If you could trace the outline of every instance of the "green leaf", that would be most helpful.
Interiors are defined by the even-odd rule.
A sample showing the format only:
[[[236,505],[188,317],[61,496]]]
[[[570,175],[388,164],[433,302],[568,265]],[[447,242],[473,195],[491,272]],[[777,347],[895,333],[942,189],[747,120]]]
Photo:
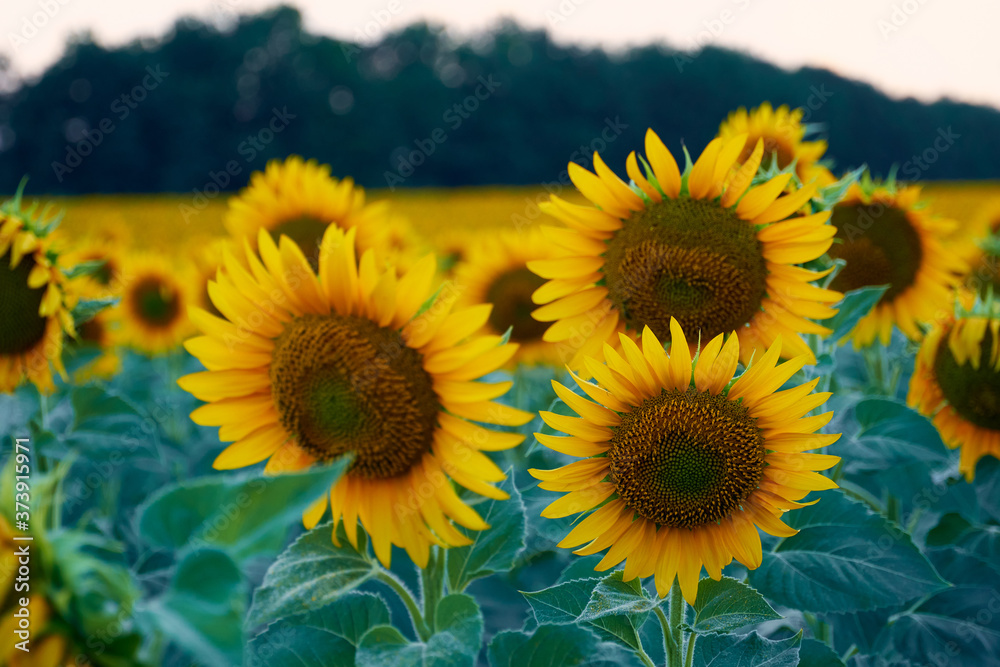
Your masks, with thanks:
[[[981,587],[961,586],[939,592],[913,609],[898,615],[881,634],[875,648],[878,654],[887,658],[909,659],[918,664],[946,664],[950,667],[978,667],[995,663],[996,656],[1000,655],[1000,600],[996,591]]]
[[[357,648],[355,656],[357,667],[425,667],[424,656],[424,645],[420,643],[411,643],[395,628],[390,625],[381,625],[372,628],[363,636]]]
[[[801,640],[801,633],[784,640],[774,641],[763,638],[755,632],[747,635],[706,635],[699,637],[695,646],[693,665],[697,667],[799,667],[799,648]]]
[[[593,665],[599,641],[594,634],[583,628],[571,625],[541,625],[530,635],[522,632],[508,631],[498,633],[490,643],[488,653],[489,664],[493,667],[567,667],[575,665]]]
[[[845,663],[840,658],[835,651],[826,644],[813,638],[806,638],[802,640],[799,650],[800,667],[845,667]]]
[[[389,625],[376,626],[368,631],[361,639],[356,654],[356,664],[361,667],[473,667],[481,647],[482,618],[475,606],[476,614],[472,614],[468,602],[475,603],[469,596],[459,593],[448,605],[449,609],[441,616],[436,617],[452,624],[443,629],[439,627],[437,632],[426,642],[410,642],[395,628]],[[455,636],[454,631],[458,632],[462,637]]]
[[[450,594],[441,599],[435,611],[435,629],[439,632],[448,632],[472,653],[478,654],[481,647],[484,623],[481,611],[474,598],[465,594]]]
[[[696,632],[731,632],[748,625],[783,618],[774,611],[761,594],[747,584],[728,577],[723,577],[718,582],[709,578],[701,580],[699,584],[697,598],[694,605],[694,620],[691,627]]]
[[[508,470],[507,479],[498,486],[511,496],[508,500],[490,500],[475,506],[491,529],[475,531],[458,528],[473,540],[472,545],[447,549],[447,573],[450,590],[461,592],[474,580],[497,572],[510,570],[518,556],[524,549],[525,524],[524,505],[520,494],[514,485],[513,474]]]
[[[328,466],[315,468],[303,473],[263,477],[240,475],[218,475],[172,485],[155,495],[139,509],[139,525],[142,535],[154,546],[177,549],[189,544],[216,546],[229,552],[235,559],[240,560],[271,549],[278,549],[284,542],[289,527],[301,521],[302,511],[329,491],[330,486],[340,478],[350,462],[345,456]],[[325,539],[330,541],[329,528]]]
[[[367,558],[367,537],[363,531],[358,532],[358,551],[352,547],[341,529],[339,534],[340,546],[334,545],[331,538],[332,524],[327,522],[305,533],[286,549],[269,568],[260,587],[255,592],[246,623],[250,627],[300,613],[316,611],[358,587],[377,573],[377,566]]]
[[[164,594],[150,601],[142,613],[168,637],[193,656],[207,664],[232,665],[241,664],[243,643],[242,620],[245,614],[246,586],[238,567],[226,553],[215,549],[201,549],[189,552],[178,565],[170,586]]]
[[[103,310],[118,304],[119,297],[106,297],[108,298],[88,299],[81,299],[75,306],[71,312],[75,327],[78,327],[90,320]]]
[[[638,630],[657,603],[649,598],[637,580],[622,582],[622,571],[616,571],[601,579],[597,578],[574,580],[535,592],[522,592],[531,606],[538,625],[576,623],[596,632],[600,638],[616,642],[634,650],[639,646]]]
[[[643,588],[638,578],[624,583],[621,571],[616,571],[600,581],[594,589],[584,611],[579,615],[578,620],[582,622],[588,622],[610,616],[627,615],[635,621],[643,620],[660,602],[651,598]],[[636,622],[635,627],[641,626],[641,622]]]
[[[835,342],[847,335],[857,324],[862,318],[866,316],[879,301],[888,288],[888,285],[864,287],[846,292],[843,299],[833,307],[839,309],[836,315],[821,323],[834,331],[828,336],[828,340]]]
[[[820,492],[819,503],[788,513],[786,522],[801,532],[777,542],[772,552],[764,553],[762,565],[749,573],[749,582],[770,600],[799,610],[828,612],[865,610],[888,605],[898,605],[942,589],[947,585],[903,531],[858,503],[847,499],[839,490]]]
[[[108,261],[100,258],[99,260],[92,260],[81,262],[70,268],[61,270],[68,280],[73,280],[83,276],[93,276],[103,269]]]
[[[1000,523],[1000,460],[991,456],[985,456],[978,463],[976,467],[974,483],[977,496],[982,510],[995,521]]]
[[[249,667],[352,667],[355,663],[355,651],[363,635],[372,627],[390,623],[389,608],[380,596],[352,591],[319,610],[291,617],[273,624],[250,642],[247,648],[246,663]]]

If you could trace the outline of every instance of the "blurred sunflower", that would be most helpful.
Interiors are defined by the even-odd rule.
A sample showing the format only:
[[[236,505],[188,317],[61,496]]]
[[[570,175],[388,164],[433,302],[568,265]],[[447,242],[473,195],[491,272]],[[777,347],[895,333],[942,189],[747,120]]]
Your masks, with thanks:
[[[121,300],[115,311],[121,323],[120,335],[123,344],[142,352],[155,355],[172,351],[193,331],[187,309],[197,301],[192,289],[192,281],[185,271],[178,270],[166,257],[150,253],[140,253],[128,257],[123,268]]]
[[[439,269],[446,275],[454,273],[468,258],[469,249],[477,243],[483,233],[489,233],[485,230],[474,230],[464,226],[459,226],[440,230],[432,236],[431,240],[439,258]]]
[[[117,348],[117,328],[119,324],[113,310],[106,309],[80,324],[77,328],[79,337],[73,342],[75,346],[92,348],[99,351],[98,357],[78,370],[74,375],[74,380],[79,383],[84,382],[92,378],[100,378],[105,379],[113,377],[120,370],[121,361]]]
[[[852,185],[842,201],[834,207],[831,221],[836,230],[836,242],[829,250],[830,257],[844,260],[846,264],[830,283],[831,289],[845,292],[868,286],[889,285],[888,289],[870,313],[860,320],[850,335],[856,348],[871,345],[877,337],[883,345],[888,345],[894,324],[911,340],[919,340],[922,334],[917,324],[931,321],[941,312],[951,307],[953,292],[966,268],[965,264],[942,244],[941,237],[955,228],[955,221],[932,216],[929,210],[919,204],[920,191],[918,187],[893,188],[866,183]]]
[[[533,272],[550,280],[533,295],[536,303],[547,304],[533,313],[536,320],[556,322],[544,334],[544,341],[584,340],[570,366],[581,370],[584,356],[599,356],[605,341],[618,347],[618,331],[628,330],[634,337],[648,325],[659,338],[670,340],[669,320],[676,317],[695,342],[734,330],[741,332],[743,362],[782,336],[785,356],[806,355],[811,362],[815,357],[799,333],[827,334],[830,330],[806,318],[825,319],[837,312],[828,307],[842,296],[809,283],[827,274],[794,266],[820,257],[830,246],[836,229],[826,224],[830,211],[796,216],[817,190],[815,183],[781,196],[792,176],[786,173],[751,188],[763,154],[763,140],[734,175],[731,170],[747,138],[743,134],[728,140],[714,139],[691,168],[682,175],[673,156],[651,129],[646,135],[646,153],[652,168],[641,174],[634,152],[628,156],[627,171],[635,185],[634,189],[617,177],[595,153],[596,175],[571,162],[568,171],[575,185],[597,208],[571,204],[554,195],[543,210],[569,225],[549,235],[563,249],[558,258],[527,263]]]
[[[831,479],[815,472],[835,466],[840,457],[805,452],[834,443],[840,436],[814,433],[831,419],[832,413],[802,417],[826,401],[830,393],[812,393],[819,379],[776,393],[807,361],[803,355],[777,366],[781,344],[778,340],[737,379],[732,380],[740,356],[738,335],[715,336],[693,361],[682,328],[674,318],[669,325],[674,344],[669,358],[649,326],[643,329],[641,346],[622,334],[623,357],[607,346],[607,366],[589,357],[585,362],[599,385],[573,378],[592,401],[553,381],[556,392],[580,418],[542,412],[545,423],[569,437],[535,434],[550,449],[582,459],[555,470],[529,470],[543,489],[567,493],[544,509],[542,517],[559,518],[582,512],[588,513],[558,545],[567,548],[586,545],[574,552],[583,556],[609,549],[595,569],[606,570],[625,560],[624,579],[654,576],[658,593],[664,597],[677,577],[686,602],[695,602],[702,565],[714,580],[734,557],[751,570],[762,563],[762,549],[757,527],[780,538],[797,533],[780,520],[784,511],[805,506],[799,502],[809,491],[837,488]]]
[[[19,639],[14,633],[20,622],[15,615],[21,607],[19,601],[22,596],[14,591],[14,575],[18,568],[16,548],[25,542],[15,542],[11,526],[4,517],[0,516],[0,596],[0,632],[5,639],[0,645],[0,665],[11,667],[53,667],[91,664],[85,656],[81,655],[68,635],[72,634],[54,617],[52,606],[43,594],[31,593],[27,604],[31,625],[30,653],[21,651],[14,645]],[[33,590],[38,590],[40,582],[36,572],[31,584]],[[34,559],[38,558],[38,542],[32,542],[35,546],[33,551]]]
[[[101,262],[101,266],[95,271],[80,280],[96,289],[88,291],[96,298],[116,295],[120,288],[119,281],[124,262],[125,248],[113,235],[89,235],[81,239],[74,239],[73,245],[74,249],[67,253],[67,261],[72,264],[78,264],[86,262]]]
[[[348,473],[303,514],[305,527],[313,528],[331,506],[335,528],[342,519],[349,539],[357,547],[357,520],[367,529],[380,562],[389,566],[392,545],[402,546],[420,567],[427,565],[430,543],[457,546],[471,543],[450,521],[478,531],[488,527],[476,511],[459,499],[448,478],[481,495],[501,499],[508,497],[491,484],[506,476],[483,452],[511,448],[523,439],[519,434],[492,432],[468,420],[504,425],[525,424],[533,415],[491,402],[509,389],[511,382],[488,384],[473,381],[507,363],[518,348],[494,335],[474,336],[491,315],[487,305],[452,312],[454,300],[442,296],[429,304],[436,267],[433,255],[425,257],[400,279],[392,268],[380,273],[372,249],[355,261],[356,231],[330,226],[323,237],[318,275],[312,271],[302,250],[286,236],[276,244],[264,229],[258,235],[259,258],[247,249],[248,270],[228,252],[218,279],[208,289],[224,320],[195,308],[191,315],[204,335],[188,341],[185,347],[210,370],[180,378],[181,387],[208,403],[190,415],[197,424],[220,426],[220,440],[234,442],[213,462],[217,469],[239,468],[267,460],[266,473],[298,470],[351,453],[355,456]]]
[[[969,314],[948,318],[935,324],[925,338],[917,356],[907,399],[910,406],[931,417],[945,444],[951,448],[961,447],[959,468],[969,483],[974,479],[976,463],[986,454],[1000,459],[1000,317],[995,314]]]
[[[268,163],[264,172],[253,172],[249,186],[230,199],[223,223],[237,241],[247,240],[256,250],[259,229],[265,229],[275,241],[282,235],[287,236],[302,249],[314,270],[318,267],[318,251],[327,227],[333,225],[345,230],[355,228],[359,254],[371,248],[376,250],[380,262],[387,261],[388,204],[383,201],[365,206],[365,193],[349,178],[339,180],[330,176],[330,165],[320,165],[314,160],[304,161],[298,156],[291,156],[283,162],[275,160]]]
[[[71,309],[75,304],[75,297],[67,291],[68,281],[63,271],[64,260],[52,246],[48,237],[52,224],[21,212],[20,195],[0,208],[0,392],[11,393],[26,379],[34,384],[42,393],[54,390],[52,367],[65,377],[65,371],[61,359],[64,337],[76,335]]]
[[[965,281],[966,286],[985,297],[991,286],[994,294],[1000,293],[1000,199],[993,199],[978,207],[975,215],[967,226],[959,226],[956,231],[943,240],[944,244],[953,249],[969,266],[969,271]]]
[[[565,363],[566,359],[560,360],[558,345],[541,340],[547,326],[530,315],[535,307],[531,295],[546,282],[527,268],[527,263],[533,260],[551,258],[554,254],[551,243],[538,231],[524,232],[484,232],[479,235],[479,241],[468,246],[465,251],[465,259],[457,265],[455,282],[460,291],[457,300],[459,307],[491,303],[493,307],[487,325],[491,333],[503,335],[510,327],[510,340],[520,345],[514,361],[524,363]]]
[[[193,305],[201,308],[216,316],[221,315],[215,307],[210,298],[208,291],[208,283],[215,279],[217,272],[222,266],[224,251],[228,248],[236,248],[232,240],[227,238],[215,238],[211,239],[195,239],[190,246],[190,255],[193,260],[193,269],[189,274],[192,280],[191,292],[194,297]]]
[[[836,179],[826,167],[818,164],[828,147],[825,141],[804,141],[807,127],[802,123],[803,109],[792,110],[785,104],[774,110],[769,102],[765,102],[749,112],[743,107],[729,114],[728,118],[720,124],[718,137],[726,141],[741,135],[746,135],[747,139],[736,161],[736,165],[742,165],[750,157],[759,139],[764,141],[763,165],[768,168],[776,155],[778,169],[784,169],[796,161],[796,174],[803,183],[815,182],[821,187],[835,183]]]

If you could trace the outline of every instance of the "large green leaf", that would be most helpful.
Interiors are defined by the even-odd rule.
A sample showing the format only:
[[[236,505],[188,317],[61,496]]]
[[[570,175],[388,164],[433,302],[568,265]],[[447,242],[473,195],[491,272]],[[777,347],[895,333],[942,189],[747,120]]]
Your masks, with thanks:
[[[995,590],[983,587],[959,586],[938,593],[916,607],[897,616],[880,636],[876,648],[878,654],[887,658],[906,658],[917,664],[946,664],[950,667],[978,667],[995,664],[1000,652],[1000,598]]]
[[[778,541],[773,551],[764,554],[762,566],[749,573],[749,582],[770,600],[799,610],[828,612],[865,610],[888,605],[898,605],[942,589],[947,585],[903,531],[858,503],[848,499],[838,490],[819,493],[819,503],[788,513],[787,523],[800,531],[795,535]]]
[[[318,498],[329,492],[330,486],[341,477],[350,461],[342,458],[328,466],[312,469],[303,473],[264,477],[241,475],[218,475],[173,485],[156,494],[140,508],[139,528],[144,538],[155,546],[178,549],[186,545],[214,546],[227,550],[237,561],[272,548],[277,549],[283,544],[289,527],[301,521],[302,511]]]
[[[362,531],[358,531],[358,550],[354,549],[340,530],[340,546],[334,545],[331,538],[332,524],[328,522],[305,533],[286,549],[269,568],[260,587],[255,591],[251,608],[246,621],[248,628],[292,615],[319,610],[356,588],[376,574],[378,566],[368,558],[366,534]]]
[[[826,644],[813,638],[804,638],[799,648],[800,667],[845,667],[845,663],[840,658],[835,651]]]
[[[207,548],[190,551],[179,563],[169,588],[164,594],[148,602],[141,613],[163,632],[166,637],[206,664],[219,665],[237,665],[242,663],[243,633],[242,622],[246,607],[246,585],[237,566],[226,553],[215,549]]]
[[[483,619],[481,610],[473,597],[461,593],[448,595],[440,600],[435,610],[435,629],[439,632],[448,632],[473,654],[478,654],[482,644],[483,626]]]
[[[357,649],[356,658],[357,667],[473,667],[481,648],[483,627],[483,617],[473,597],[463,594],[452,594],[443,598],[438,604],[435,615],[435,634],[426,642],[410,642],[395,627],[384,625],[372,628],[362,637]]]
[[[1000,460],[991,456],[986,456],[978,462],[976,467],[974,483],[980,506],[984,512],[996,522],[1000,523]]]
[[[498,486],[511,496],[508,500],[490,500],[475,506],[490,528],[483,531],[472,531],[461,528],[474,542],[469,546],[447,549],[447,572],[450,589],[461,593],[473,580],[498,572],[509,570],[524,547],[525,524],[524,505],[520,494],[515,487],[512,472],[508,471],[507,479]]]
[[[603,639],[614,641],[634,650],[639,645],[638,630],[657,603],[649,598],[637,579],[623,583],[621,570],[602,578],[581,579],[565,582],[537,592],[522,593],[528,601],[538,624],[580,624],[595,632]]]
[[[569,667],[575,665],[592,665],[596,663],[595,656],[599,644],[596,635],[581,627],[573,625],[546,625],[539,626],[532,634],[514,631],[507,631],[496,634],[489,646],[488,655],[490,667]]]
[[[840,303],[834,306],[838,311],[836,315],[824,321],[823,325],[833,330],[833,333],[828,336],[829,341],[838,341],[849,333],[863,317],[867,315],[878,302],[889,286],[881,285],[860,288],[846,292]]]
[[[695,646],[693,665],[699,667],[799,667],[799,649],[802,633],[784,640],[774,641],[763,638],[755,632],[747,635],[706,635],[699,637]]]
[[[374,626],[388,624],[390,620],[389,608],[380,596],[352,591],[319,610],[291,617],[271,625],[248,644],[244,663],[249,667],[352,667],[355,663],[355,651],[363,635]]]
[[[731,632],[748,625],[781,618],[771,607],[760,593],[748,585],[732,578],[723,577],[718,581],[704,579],[700,581],[696,600],[693,606],[694,618],[691,627],[696,632]]]

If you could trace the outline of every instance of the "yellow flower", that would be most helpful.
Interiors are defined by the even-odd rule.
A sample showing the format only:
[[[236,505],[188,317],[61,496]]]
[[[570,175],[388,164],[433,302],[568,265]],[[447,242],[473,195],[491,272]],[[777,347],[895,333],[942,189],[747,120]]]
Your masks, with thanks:
[[[846,264],[831,283],[830,288],[845,292],[867,286],[890,285],[874,309],[861,320],[849,335],[856,347],[871,345],[877,336],[883,345],[888,345],[894,323],[910,340],[919,340],[922,335],[918,325],[932,320],[951,308],[954,288],[960,283],[960,274],[966,270],[965,264],[942,244],[941,237],[954,229],[955,221],[932,216],[929,210],[919,206],[920,188],[907,186],[896,191],[880,186],[868,194],[856,184],[851,187],[843,200],[834,207],[831,222],[837,230],[836,242],[829,251],[831,257],[845,260]]]
[[[88,262],[104,262],[100,269],[89,275],[80,279],[80,283],[91,289],[86,289],[90,297],[97,298],[116,295],[120,288],[119,282],[124,263],[124,246],[113,235],[89,235],[81,239],[72,241],[73,249],[66,253],[67,263],[72,265]]]
[[[430,543],[451,546],[470,543],[451,521],[476,531],[488,528],[477,512],[458,498],[451,480],[480,495],[503,500],[507,496],[492,485],[506,475],[482,452],[511,448],[523,440],[521,435],[489,431],[471,421],[513,426],[528,422],[532,415],[492,402],[509,389],[511,382],[483,384],[474,380],[505,365],[518,348],[495,335],[474,335],[489,319],[489,305],[453,311],[454,293],[444,293],[428,305],[437,264],[430,254],[399,279],[393,269],[379,271],[371,249],[355,262],[356,231],[329,226],[323,238],[317,275],[298,246],[285,236],[276,244],[264,229],[258,235],[260,257],[246,252],[249,270],[228,253],[218,280],[208,286],[213,301],[224,319],[195,308],[191,315],[204,335],[187,341],[185,347],[210,370],[181,378],[179,385],[207,403],[190,415],[197,424],[220,426],[220,440],[234,442],[213,462],[217,469],[239,468],[265,461],[268,474],[299,470],[352,452],[355,457],[347,474],[303,514],[305,527],[313,528],[331,506],[335,527],[342,519],[349,539],[355,547],[358,519],[371,536],[377,558],[388,566],[393,544],[404,548],[417,565],[426,566]]]
[[[191,288],[193,283],[186,271],[178,270],[166,257],[150,253],[139,253],[127,258],[122,274],[120,292],[122,301],[113,311],[121,323],[120,333],[122,342],[133,349],[149,354],[167,353],[176,348],[193,331],[187,309],[195,303],[196,297]]]
[[[551,245],[540,232],[500,232],[483,230],[478,236],[478,242],[470,243],[464,251],[465,259],[456,266],[456,284],[459,291],[458,306],[494,304],[487,325],[492,334],[503,334],[511,328],[511,340],[521,345],[513,361],[524,363],[566,363],[569,358],[560,358],[558,344],[545,342],[542,338],[547,326],[530,315],[535,306],[530,296],[546,282],[527,268],[527,262],[538,259],[551,258],[554,254]]]
[[[384,202],[366,205],[364,191],[349,178],[339,180],[331,177],[329,165],[319,165],[315,160],[303,161],[299,156],[292,156],[283,162],[275,160],[268,163],[264,172],[255,172],[251,177],[249,186],[231,199],[224,220],[227,229],[240,244],[245,240],[256,250],[259,229],[265,229],[275,241],[283,234],[300,246],[314,269],[319,265],[317,261],[320,243],[328,226],[333,225],[345,230],[354,229],[359,253],[375,248],[380,263],[388,260],[388,205]]]
[[[995,316],[967,315],[959,318],[949,317],[934,325],[922,343],[911,379],[908,396],[908,404],[931,418],[945,444],[951,448],[961,447],[959,468],[969,482],[973,480],[977,461],[987,454],[1000,459],[1000,318]]]
[[[0,211],[0,392],[12,393],[26,378],[45,394],[54,390],[52,367],[65,377],[65,371],[61,359],[64,336],[76,336],[71,311],[75,298],[67,292],[67,282],[62,270],[62,259],[51,243],[43,226],[25,218],[8,207]]]
[[[599,356],[605,341],[618,347],[618,331],[629,331],[634,338],[647,325],[660,338],[670,340],[669,319],[678,318],[695,343],[735,329],[740,332],[744,362],[782,336],[785,356],[806,355],[811,362],[815,357],[799,333],[827,334],[830,330],[806,318],[825,319],[837,312],[828,307],[842,296],[809,283],[827,274],[794,266],[821,257],[830,246],[836,229],[826,224],[830,211],[797,216],[816,191],[815,183],[780,197],[790,182],[791,174],[778,175],[762,185],[750,187],[763,155],[763,142],[759,140],[751,156],[735,174],[731,170],[746,140],[746,135],[711,142],[690,170],[682,175],[673,156],[654,132],[646,134],[646,151],[652,173],[641,174],[634,152],[627,159],[627,172],[636,186],[631,187],[615,175],[595,153],[596,175],[571,162],[568,171],[575,185],[597,208],[570,204],[554,195],[543,210],[566,223],[569,229],[553,230],[549,239],[563,248],[560,258],[530,262],[528,267],[549,281],[533,295],[536,303],[547,304],[533,313],[538,320],[555,322],[544,335],[546,342],[583,341],[571,366],[581,370],[584,356]]]
[[[119,324],[112,309],[106,309],[99,312],[95,316],[79,325],[78,330],[78,337],[73,346],[81,348],[89,346],[100,351],[100,355],[95,359],[78,370],[74,375],[74,380],[79,383],[85,382],[92,378],[108,379],[117,374],[121,366],[121,362],[117,349],[117,328]]]
[[[741,344],[734,332],[724,343],[721,334],[710,340],[693,362],[684,332],[676,319],[671,319],[672,353],[669,357],[649,327],[644,328],[640,346],[622,334],[623,356],[606,347],[607,366],[589,357],[585,362],[598,384],[572,377],[590,400],[553,381],[557,393],[580,418],[542,412],[545,423],[569,436],[535,435],[543,445],[581,460],[554,470],[530,470],[544,489],[567,493],[544,509],[542,517],[555,518],[587,513],[559,545],[585,556],[609,549],[595,569],[606,570],[625,560],[624,579],[654,576],[657,590],[664,597],[677,577],[685,600],[694,604],[702,565],[716,581],[733,557],[752,570],[762,563],[762,549],[757,527],[782,538],[797,533],[780,520],[784,511],[804,506],[799,502],[809,491],[836,488],[834,481],[816,472],[836,465],[840,457],[804,452],[836,442],[838,435],[815,434],[833,415],[802,417],[826,401],[830,393],[811,393],[819,379],[791,389],[776,391],[807,363],[804,355],[776,366],[781,346],[778,340],[734,382]]]
[[[743,107],[732,113],[720,125],[718,137],[726,141],[741,135],[746,135],[746,142],[736,162],[740,166],[748,159],[759,140],[763,140],[764,146],[763,164],[767,167],[776,154],[779,169],[784,169],[796,160],[796,174],[803,183],[817,182],[820,187],[833,184],[836,180],[828,169],[817,163],[824,155],[828,144],[824,141],[803,141],[806,129],[802,122],[803,109],[792,110],[785,104],[774,110],[769,102],[765,102],[749,112]]]

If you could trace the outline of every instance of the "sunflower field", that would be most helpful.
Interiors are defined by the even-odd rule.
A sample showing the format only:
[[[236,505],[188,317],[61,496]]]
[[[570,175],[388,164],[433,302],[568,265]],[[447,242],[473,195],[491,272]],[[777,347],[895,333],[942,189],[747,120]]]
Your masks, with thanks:
[[[570,162],[561,188],[364,191],[348,176],[296,155],[270,162],[241,191],[212,198],[95,196],[35,202],[28,183],[0,207],[0,414],[4,443],[0,523],[0,665],[362,667],[609,665],[689,667],[984,666],[1000,664],[1000,225],[1000,189],[989,183],[902,183],[891,173],[835,172],[799,110],[763,105],[730,113],[707,146],[688,146],[650,130],[624,163]]]

